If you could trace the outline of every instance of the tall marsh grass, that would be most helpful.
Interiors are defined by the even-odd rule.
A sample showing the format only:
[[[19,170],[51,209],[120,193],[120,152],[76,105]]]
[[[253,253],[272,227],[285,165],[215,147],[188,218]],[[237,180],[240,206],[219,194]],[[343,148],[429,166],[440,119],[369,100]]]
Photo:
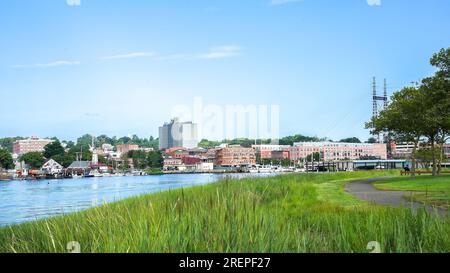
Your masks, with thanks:
[[[343,190],[344,181],[380,176],[391,176],[393,172],[358,172],[333,174],[294,174],[265,178],[234,180],[226,179],[214,184],[170,191],[133,198],[69,215],[4,228],[0,229],[0,252],[67,252],[67,243],[73,241],[80,242],[82,252],[272,252],[368,252],[366,248],[368,241],[379,241],[383,252],[450,252],[450,222],[448,218],[430,215],[423,211],[413,214],[407,209],[396,209],[377,206],[358,201]]]

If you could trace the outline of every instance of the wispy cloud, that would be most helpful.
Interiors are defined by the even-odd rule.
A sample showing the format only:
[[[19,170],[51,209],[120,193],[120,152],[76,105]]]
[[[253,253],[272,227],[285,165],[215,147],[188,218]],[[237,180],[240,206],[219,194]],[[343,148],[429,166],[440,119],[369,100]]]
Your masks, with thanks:
[[[119,55],[110,56],[101,58],[101,60],[110,60],[127,59],[143,57],[153,58],[154,60],[163,61],[186,60],[203,60],[222,59],[237,56],[241,54],[241,47],[234,45],[225,45],[223,46],[215,47],[208,50],[202,53],[187,53],[161,54],[156,54],[152,52],[138,52]]]
[[[23,65],[17,65],[11,66],[14,68],[47,68],[63,66],[70,66],[79,65],[82,63],[78,61],[66,61],[60,60],[62,61],[56,61],[48,63],[27,64]]]
[[[227,46],[222,46],[213,48],[209,50],[209,52],[197,55],[198,60],[199,59],[220,59],[232,57],[237,56],[241,54],[241,49],[239,46],[233,45],[225,45]]]
[[[81,0],[66,0],[67,5],[72,6],[80,6],[81,4]]]
[[[381,6],[381,0],[367,0],[367,4],[371,6]]]
[[[290,3],[303,1],[301,0],[271,0],[269,4],[270,6],[274,6],[287,4]]]
[[[110,60],[125,59],[138,58],[147,57],[153,57],[156,55],[152,52],[131,52],[133,53],[129,53],[117,55],[109,56],[101,58],[103,60]]]

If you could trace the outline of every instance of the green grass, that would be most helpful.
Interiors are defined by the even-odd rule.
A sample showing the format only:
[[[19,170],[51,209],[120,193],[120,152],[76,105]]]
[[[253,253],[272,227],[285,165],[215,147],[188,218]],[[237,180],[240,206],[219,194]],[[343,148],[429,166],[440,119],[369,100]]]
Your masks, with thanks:
[[[406,199],[431,205],[436,207],[440,207],[448,209],[450,208],[450,175],[445,175],[434,177],[430,175],[420,175],[422,176],[410,177],[399,177],[390,179],[386,181],[376,183],[375,187],[382,190],[409,191],[410,193],[405,195]]]
[[[450,220],[420,211],[414,216],[409,209],[399,209],[376,206],[357,200],[343,190],[344,184],[354,179],[363,179],[378,176],[391,176],[399,172],[356,172],[329,174],[293,174],[259,179],[225,180],[214,184],[170,191],[128,199],[77,213],[36,222],[22,224],[0,229],[0,252],[67,252],[66,246],[69,241],[79,241],[82,252],[250,252],[366,252],[368,241],[379,241],[383,252],[450,252]]]

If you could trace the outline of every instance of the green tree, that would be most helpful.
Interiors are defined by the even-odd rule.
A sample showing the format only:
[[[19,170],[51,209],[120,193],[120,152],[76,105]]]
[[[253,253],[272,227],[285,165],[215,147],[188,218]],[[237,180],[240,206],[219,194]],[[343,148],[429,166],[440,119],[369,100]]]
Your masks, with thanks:
[[[161,152],[159,151],[153,151],[149,153],[147,157],[148,166],[152,168],[159,168],[163,167],[164,158],[163,157]]]
[[[350,137],[352,138],[347,138],[340,140],[340,142],[349,143],[361,143],[360,139],[356,137]]]
[[[44,151],[43,153],[44,157],[48,159],[52,158],[57,155],[64,155],[65,153],[65,151],[59,140],[57,140],[49,144],[44,147]]]
[[[321,151],[319,154],[319,152],[315,152],[315,153],[308,155],[306,159],[307,161],[311,162],[313,158],[313,161],[318,161],[322,160],[322,155]]]
[[[433,175],[440,174],[443,150],[443,146],[449,138],[450,132],[450,48],[443,49],[432,56],[429,63],[437,68],[437,72],[431,77],[426,78],[422,80],[422,87],[424,94],[423,99],[427,106],[426,110],[423,114],[426,120],[426,125],[424,129],[424,134],[427,138],[431,146],[433,166]],[[441,151],[437,153],[435,148],[437,144]]]
[[[66,168],[70,166],[72,162],[76,160],[75,156],[73,155],[67,154],[69,153],[63,153],[65,154],[60,154],[52,156],[52,159],[59,163],[60,164],[64,167]]]
[[[13,144],[15,141],[25,139],[21,137],[9,137],[7,138],[0,138],[0,148],[4,148],[5,149],[11,153],[13,152]]]
[[[417,148],[425,126],[425,120],[422,114],[426,106],[423,102],[423,92],[417,87],[407,87],[393,94],[391,101],[387,108],[380,112],[379,116],[372,119],[370,122],[366,123],[366,128],[371,129],[372,133],[378,134],[384,132],[389,132],[391,138],[399,142],[405,141],[414,143],[413,152],[411,158],[412,163],[411,170],[413,176],[416,165],[416,160],[415,156]]]
[[[0,169],[12,169],[14,166],[13,159],[9,151],[8,151],[4,149],[0,149]]]
[[[45,159],[42,153],[40,152],[28,152],[30,153],[23,154],[19,159],[27,164],[33,169],[37,169],[41,168],[44,163],[45,163]]]

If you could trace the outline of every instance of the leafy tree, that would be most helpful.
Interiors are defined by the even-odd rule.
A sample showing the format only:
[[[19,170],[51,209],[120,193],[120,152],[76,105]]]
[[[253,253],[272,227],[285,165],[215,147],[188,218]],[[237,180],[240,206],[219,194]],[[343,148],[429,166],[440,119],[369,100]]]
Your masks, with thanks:
[[[370,137],[367,142],[367,143],[372,144],[377,143],[377,141],[374,137]]]
[[[324,138],[312,137],[304,136],[299,134],[297,135],[296,135],[284,137],[279,140],[279,144],[282,145],[291,145],[291,146],[296,142],[313,142],[326,140]]]
[[[45,159],[42,153],[40,152],[31,152],[24,154],[20,157],[20,161],[23,161],[30,166],[30,168],[34,169],[38,169],[42,167],[45,162]]]
[[[76,160],[76,157],[73,155],[66,153],[62,154],[60,154],[52,156],[53,161],[54,160],[60,164],[64,167],[66,168],[70,166],[72,163],[72,162]]]
[[[198,146],[204,148],[213,148],[220,145],[220,142],[216,141],[211,141],[206,139],[202,139],[199,143]]]
[[[422,114],[426,106],[422,101],[423,94],[419,88],[415,87],[407,87],[393,94],[391,101],[387,108],[380,112],[379,116],[374,118],[368,123],[366,123],[366,128],[372,129],[372,132],[378,134],[382,132],[389,132],[391,138],[399,142],[405,141],[414,143],[413,153],[411,158],[412,164],[411,170],[413,175],[415,170],[416,162],[415,155],[420,139],[423,134],[423,130],[426,122]]]
[[[161,152],[159,151],[153,151],[149,153],[147,157],[148,166],[152,168],[159,168],[163,167],[163,164],[164,160]]]
[[[360,139],[356,137],[350,137],[352,138],[347,138],[340,140],[340,142],[349,143],[361,143]]]
[[[132,158],[134,167],[138,169],[144,169],[148,166],[147,161],[147,153],[143,151],[135,150],[137,151],[129,151],[128,154],[128,158]]]
[[[75,145],[76,144],[72,141],[62,141],[61,143],[66,145],[66,148],[69,149],[73,148]]]
[[[0,149],[0,169],[12,169],[14,166],[13,159],[9,151],[8,151],[4,149]]]
[[[25,139],[21,137],[10,137],[8,138],[0,138],[0,148],[4,148],[5,149],[11,153],[13,152],[13,144],[15,141]]]
[[[440,168],[440,163],[442,159],[443,144],[447,141],[450,133],[450,48],[442,50],[431,58],[430,63],[439,70],[431,77],[423,79],[420,85],[404,88],[400,91],[393,94],[392,101],[388,107],[380,113],[379,117],[374,118],[366,124],[366,128],[371,128],[373,133],[387,132],[396,139],[414,143],[414,150],[412,154],[412,170],[414,176],[416,151],[421,137],[425,137],[429,143],[433,165],[433,175],[439,174]],[[439,158],[436,150],[436,143],[441,147]]]
[[[65,153],[65,151],[59,140],[57,140],[49,144],[44,147],[44,151],[43,153],[44,157],[48,159],[52,158],[57,155],[64,155]]]
[[[322,160],[322,155],[321,151],[320,153],[318,152],[314,152],[316,153],[311,154],[306,157],[306,161],[318,161]]]

